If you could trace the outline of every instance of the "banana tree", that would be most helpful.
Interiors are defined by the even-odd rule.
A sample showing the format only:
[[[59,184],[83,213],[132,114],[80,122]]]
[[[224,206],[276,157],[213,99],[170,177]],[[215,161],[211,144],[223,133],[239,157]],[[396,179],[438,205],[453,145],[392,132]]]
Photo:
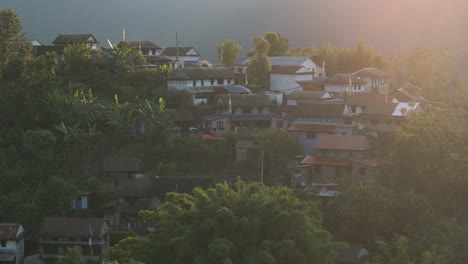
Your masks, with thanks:
[[[148,129],[147,138],[148,144],[151,144],[154,136],[158,136],[160,143],[164,143],[165,139],[167,135],[167,128],[170,124],[165,111],[165,102],[163,98],[160,98],[158,103],[153,102],[145,98],[145,102],[141,104],[138,110],[142,118],[146,128]]]
[[[129,109],[129,106],[127,102],[123,104],[119,102],[118,94],[114,94],[114,103],[108,107],[107,118],[106,124],[114,127],[114,140],[117,142],[120,136],[128,134],[128,131],[130,127],[131,119],[133,115],[133,109]]]

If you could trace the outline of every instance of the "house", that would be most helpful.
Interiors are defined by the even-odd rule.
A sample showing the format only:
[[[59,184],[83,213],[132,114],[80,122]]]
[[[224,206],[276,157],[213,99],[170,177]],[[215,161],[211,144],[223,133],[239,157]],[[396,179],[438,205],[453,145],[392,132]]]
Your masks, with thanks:
[[[152,41],[144,40],[140,40],[138,41],[127,41],[134,50],[139,50],[142,55],[146,57],[149,56],[158,56],[161,54],[162,48],[153,42]]]
[[[58,35],[52,43],[56,46],[66,46],[75,44],[79,43],[83,43],[87,48],[92,48],[90,49],[96,50],[99,43],[96,39],[92,34],[60,34],[62,35]]]
[[[105,189],[110,192],[118,190],[126,182],[133,179],[139,179],[144,177],[143,170],[143,166],[142,162],[138,158],[126,157],[116,157],[114,158],[108,158],[104,160],[103,167],[103,184]]]
[[[348,112],[346,106],[343,102],[316,102],[314,103],[304,103],[297,106],[287,106],[284,110],[288,118],[295,121],[288,129],[289,132],[297,138],[302,148],[302,152],[313,156],[316,152],[315,149],[315,145],[318,139],[323,135],[352,135],[353,126],[351,120],[348,116]]]
[[[178,109],[172,108],[174,109],[166,109],[166,112],[168,116],[171,121],[176,127],[178,134],[185,134],[189,133],[191,129],[195,129],[200,127],[200,126],[197,121],[194,109]]]
[[[161,54],[164,56],[168,57],[172,60],[180,63],[181,68],[182,68],[186,67],[184,65],[187,61],[187,63],[198,64],[200,60],[200,54],[192,47],[168,47],[163,50]]]
[[[221,136],[228,131],[234,131],[235,127],[271,128],[278,129],[287,129],[288,125],[288,119],[270,112],[271,103],[266,95],[253,94],[233,95],[220,95],[215,105],[218,108],[217,113],[202,117],[202,124],[205,131],[214,135]]]
[[[107,253],[109,246],[109,236],[110,230],[104,219],[94,218],[73,218],[51,217],[46,217],[43,222],[39,234],[40,255],[44,263],[53,263],[67,252],[67,248],[76,246],[83,248],[83,258],[90,261],[106,261],[108,258]]]
[[[299,81],[311,81],[317,77],[325,77],[325,71],[308,57],[269,57],[272,67],[270,74],[270,90],[283,92],[287,95],[295,90],[302,90],[300,86],[296,83]]]
[[[371,92],[369,93],[353,93],[350,95],[345,97],[345,102],[349,110],[349,115],[357,115],[363,112],[365,108],[369,105],[384,104],[388,102],[399,103],[395,96],[389,95],[385,95],[379,94],[375,92]]]
[[[288,94],[295,90],[302,90],[300,86],[296,82],[307,81],[311,81],[317,78],[321,78],[325,77],[325,71],[308,57],[289,57],[274,56],[268,57],[272,66],[272,69],[270,75],[270,90],[283,92]],[[233,64],[233,72],[238,75],[246,74],[246,68],[250,57],[241,57]]]
[[[364,184],[375,175],[377,168],[381,163],[373,154],[373,148],[364,136],[340,135],[322,135],[318,140],[315,146],[316,152],[315,156],[307,156],[301,161],[301,165],[294,168],[291,172],[291,183],[293,187],[320,186],[326,186],[344,183]]]
[[[113,193],[113,200],[98,206],[98,214],[104,218],[111,226],[117,230],[131,230],[141,234],[147,234],[149,226],[139,217],[139,210],[155,210],[163,204],[165,195],[170,192],[183,193],[191,194],[195,187],[206,189],[213,187],[213,183],[211,179],[206,177],[172,177],[150,176],[146,176],[143,178],[125,181],[117,191]]]
[[[210,87],[222,85],[234,85],[234,75],[231,70],[221,67],[189,67],[187,68],[180,68],[175,70],[169,75],[167,80],[168,86],[178,90],[186,90],[193,87]]]
[[[335,94],[335,96],[342,96],[346,94],[357,93],[368,92],[365,88],[366,81],[352,74],[336,74],[324,81],[324,91],[330,92]]]
[[[24,252],[24,229],[21,224],[17,223],[0,223],[0,264],[23,264]]]
[[[185,90],[192,95],[192,102],[194,105],[205,104],[209,104],[213,103],[216,99],[217,95],[228,94],[251,94],[251,90],[247,88],[240,85],[230,84],[226,85],[209,86],[197,87],[190,87]]]
[[[79,192],[73,201],[73,205],[74,213],[77,217],[86,216],[88,215],[88,201],[89,193],[85,192]]]
[[[314,77],[312,80],[300,81],[295,82],[305,91],[307,90],[314,91],[324,91],[325,83],[325,81],[328,79],[325,77]]]
[[[421,104],[421,106],[438,106],[443,107],[444,105],[440,103],[429,100],[423,96],[423,90],[422,88],[410,83],[407,83],[401,87],[394,90],[392,94],[398,101],[399,102],[414,103],[416,102]]]
[[[369,254],[368,252],[362,245],[358,244],[349,244],[347,248],[338,249],[335,261],[336,264],[368,264],[369,262]]]
[[[290,94],[286,96],[286,105],[291,106],[296,106],[300,104],[324,101],[329,101],[336,100],[336,98],[333,94],[323,91],[313,91],[307,90],[305,91],[295,91]]]
[[[365,93],[366,92],[370,92],[372,91],[376,92],[385,93],[388,91],[388,81],[391,75],[387,73],[380,70],[376,68],[364,68],[362,69],[352,73],[353,76],[361,79],[362,80],[366,82],[363,88]]]
[[[57,36],[53,42],[51,42],[55,45],[34,45],[34,52],[35,56],[39,56],[44,54],[48,52],[54,52],[58,54],[60,59],[64,60],[64,51],[67,46],[79,43],[83,44],[88,48],[98,53],[97,45],[100,43],[96,39],[92,34],[63,34]]]
[[[235,127],[236,145],[236,163],[245,162],[257,162],[260,154],[260,150],[259,146],[255,143],[255,135],[265,130],[260,128],[246,127]]]

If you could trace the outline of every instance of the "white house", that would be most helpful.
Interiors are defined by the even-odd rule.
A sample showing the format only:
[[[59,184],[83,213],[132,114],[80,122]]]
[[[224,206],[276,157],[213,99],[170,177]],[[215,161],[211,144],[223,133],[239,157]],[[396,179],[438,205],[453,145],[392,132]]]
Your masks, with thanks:
[[[360,70],[353,73],[351,74],[356,77],[357,77],[366,82],[363,88],[365,92],[369,92],[374,91],[378,92],[385,91],[385,93],[388,89],[388,85],[387,82],[390,77],[391,76],[387,73],[382,71],[376,68],[364,68]]]
[[[223,85],[227,85],[234,84],[234,75],[231,70],[221,67],[190,67],[186,68],[180,68],[174,71],[169,75],[168,79],[168,87],[177,89],[178,90],[187,90],[187,88],[196,87],[209,87]]]
[[[180,64],[183,69],[185,64],[186,63],[195,64],[199,64],[200,58],[200,54],[192,47],[168,47],[163,50],[161,54],[164,56],[168,57],[174,61],[176,61],[177,60]]]
[[[9,263],[22,264],[24,255],[24,229],[21,224],[17,223],[0,223],[0,263]]]
[[[359,77],[355,76],[352,74],[337,74],[327,79],[324,83],[324,89],[325,91],[333,93],[337,95],[348,93],[362,93],[366,92],[365,87],[366,82]]]

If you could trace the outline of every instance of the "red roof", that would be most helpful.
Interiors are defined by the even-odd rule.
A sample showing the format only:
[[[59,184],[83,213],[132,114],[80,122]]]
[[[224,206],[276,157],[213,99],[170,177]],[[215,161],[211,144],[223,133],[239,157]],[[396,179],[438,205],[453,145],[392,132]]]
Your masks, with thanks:
[[[301,163],[305,164],[322,165],[342,166],[352,166],[353,161],[352,163],[351,159],[345,158],[331,158],[312,156],[306,156],[302,161]]]
[[[321,135],[319,139],[316,144],[316,149],[321,149],[342,150],[364,150],[372,148],[368,143],[365,136],[338,135],[337,135]]]
[[[336,130],[336,126],[328,125],[324,125],[306,124],[292,124],[288,129],[288,131],[292,131],[297,132],[297,131],[314,132],[335,132]]]
[[[207,134],[203,135],[204,140],[205,139],[209,139],[216,138],[216,136]]]
[[[371,167],[375,167],[379,166],[383,164],[384,163],[376,158],[361,158],[359,159],[351,159],[351,161],[362,164],[363,165]]]

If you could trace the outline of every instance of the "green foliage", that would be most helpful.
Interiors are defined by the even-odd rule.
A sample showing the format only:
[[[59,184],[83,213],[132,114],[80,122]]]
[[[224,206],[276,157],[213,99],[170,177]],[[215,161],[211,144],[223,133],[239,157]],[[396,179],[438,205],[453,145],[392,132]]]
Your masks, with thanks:
[[[12,75],[21,76],[13,73],[18,73],[18,66],[22,67],[26,59],[30,53],[30,45],[23,30],[21,23],[16,13],[11,9],[2,9],[0,12],[0,85],[5,81],[11,80]],[[16,67],[17,69],[12,69]]]
[[[119,263],[131,263],[135,261],[139,261],[145,263],[150,263],[150,258],[147,252],[151,252],[151,246],[148,240],[134,237],[129,237],[122,240],[116,245],[111,247],[108,252],[111,260],[117,261]]]
[[[134,70],[138,66],[145,64],[146,60],[142,54],[137,50],[133,49],[129,41],[123,41],[117,45],[113,45],[113,48],[109,49],[104,49],[104,52],[108,54],[109,58],[110,58],[115,71],[122,73],[128,73]]]
[[[93,56],[91,48],[86,47],[84,43],[76,43],[72,45],[68,45],[64,50],[64,73],[68,80],[84,80],[89,77],[96,71],[97,67],[97,59]]]
[[[130,231],[112,231],[110,234],[110,246],[113,246],[117,244],[121,241],[128,238],[132,237],[136,237],[135,236],[134,232]]]
[[[270,56],[286,56],[288,51],[289,45],[289,41],[286,37],[282,37],[280,33],[271,32],[267,32],[262,36],[257,36],[252,40],[253,48],[250,52],[247,53],[247,56],[254,56],[255,54],[259,55]]]
[[[47,160],[51,160],[56,157],[54,152],[55,148],[56,138],[49,130],[29,130],[24,133],[23,138],[23,148],[26,153],[33,159]]]
[[[218,59],[225,67],[229,67],[233,65],[235,63],[239,56],[241,52],[241,48],[237,42],[233,40],[229,40],[227,39],[222,42],[223,43],[218,43],[217,46],[217,55]]]
[[[260,54],[256,54],[250,59],[249,60],[247,64],[247,77],[250,83],[258,85],[263,85],[261,86],[266,87],[269,81],[269,74],[271,70],[271,64],[269,60],[266,56]]]
[[[270,188],[258,183],[247,184],[240,182],[231,189],[227,184],[219,185],[207,191],[195,188],[192,195],[171,193],[167,195],[165,204],[153,215],[156,222],[155,229],[150,236],[151,249],[148,253],[154,259],[167,263],[326,263],[333,263],[335,244],[328,233],[322,229],[319,209],[315,204],[302,201],[293,196],[291,190],[284,188]]]
[[[74,247],[67,248],[67,250],[66,254],[57,261],[57,264],[86,264],[86,260],[83,257],[82,252],[82,248],[76,246]]]

